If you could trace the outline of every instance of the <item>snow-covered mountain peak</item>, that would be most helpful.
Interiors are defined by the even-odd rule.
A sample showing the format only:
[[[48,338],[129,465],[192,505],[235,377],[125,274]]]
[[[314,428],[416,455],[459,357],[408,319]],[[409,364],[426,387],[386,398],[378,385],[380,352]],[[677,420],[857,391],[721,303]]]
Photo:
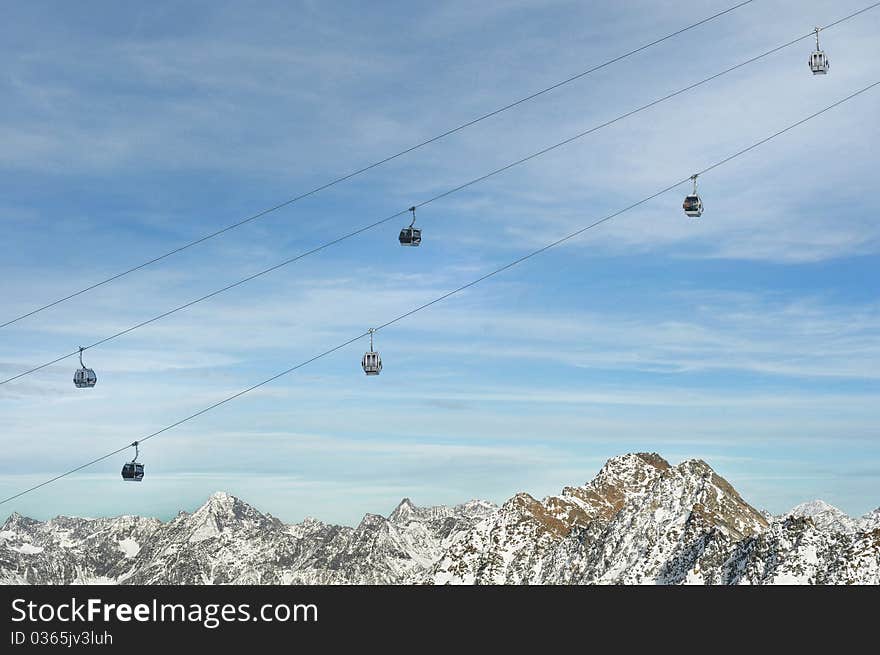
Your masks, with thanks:
[[[39,522],[24,516],[17,512],[13,512],[4,523],[2,527],[0,527],[0,531],[14,531],[31,527],[38,525]]]
[[[617,481],[629,485],[643,484],[647,480],[653,478],[656,471],[662,471],[672,468],[670,464],[657,453],[638,452],[611,458],[607,461],[593,481],[601,480],[607,482]]]
[[[503,515],[503,519],[511,524],[516,524],[526,520],[534,522],[538,533],[547,533],[556,538],[567,536],[571,530],[571,525],[557,517],[553,511],[548,509],[543,502],[537,500],[528,493],[518,493],[501,506],[499,513]]]
[[[592,480],[581,487],[565,487],[560,496],[553,496],[544,500],[545,506],[556,516],[570,525],[585,526],[596,519],[610,520],[633,496],[642,494],[649,490],[660,475],[670,469],[670,464],[656,453],[634,453],[609,459]]]
[[[701,477],[711,477],[715,472],[709,464],[703,460],[698,458],[688,459],[684,460],[675,468],[688,471],[690,474]]]
[[[216,515],[241,516],[247,516],[262,515],[259,511],[240,499],[226,492],[219,491],[211,494],[203,505],[194,512],[192,516],[208,513]]]
[[[747,503],[727,480],[720,476],[703,460],[696,459],[683,462],[673,469],[684,472],[686,477],[700,480],[699,492],[691,509],[692,515],[699,514],[701,519],[714,528],[718,529],[735,538],[741,538],[761,533],[769,524],[767,518],[759,511]]]
[[[218,515],[228,515],[241,517],[254,516],[264,516],[262,513],[244,501],[229,493],[220,491],[212,493],[203,505],[193,512],[192,516],[208,513]]]
[[[797,516],[813,516],[825,513],[832,513],[838,515],[846,515],[843,511],[821,499],[815,499],[798,505],[791,509],[787,514]]]
[[[880,584],[880,509],[861,518],[852,532],[817,527],[816,516],[835,515],[840,511],[819,500],[792,511],[805,516],[770,517],[754,509],[703,460],[688,460],[674,466],[654,453],[636,453],[610,459],[592,481],[539,501],[528,493],[517,493],[499,507],[484,501],[470,501],[461,505],[420,507],[405,497],[388,517],[368,513],[356,528],[323,523],[313,518],[288,526],[227,493],[214,494],[192,514],[183,512],[169,522],[135,516],[89,519],[61,516],[42,523],[13,513],[0,528],[0,583],[267,584],[382,584],[410,582],[504,584],[587,584],[591,583],[706,584]]]
[[[259,511],[247,503],[232,495],[224,492],[214,492],[203,505],[190,515],[183,513],[178,515],[174,522],[185,532],[189,534],[189,541],[196,542],[223,536],[229,538],[238,533],[264,529],[269,530],[277,529],[282,524],[272,517]]]
[[[854,520],[841,510],[834,506],[820,499],[816,499],[798,505],[785,514],[786,517],[796,517],[809,518],[818,529],[835,532],[852,533],[858,529],[860,521]]]
[[[409,520],[417,513],[418,509],[407,496],[400,501],[400,502],[393,512],[389,515],[388,520],[394,523],[403,523]]]
[[[456,509],[470,515],[485,515],[499,509],[494,503],[482,500],[474,499],[458,505],[457,504]],[[880,510],[878,510],[878,514],[880,514]]]
[[[858,519],[858,526],[860,530],[865,531],[880,530],[880,508],[877,508]]]
[[[421,507],[416,505],[408,498],[404,498],[389,516],[388,521],[392,524],[398,526],[405,526],[412,522],[430,522],[446,520],[476,520],[481,519],[497,510],[497,506],[486,501],[474,500],[454,506],[437,506]]]
[[[386,525],[387,521],[383,516],[376,514],[366,513],[355,530],[361,531],[377,529]]]
[[[731,543],[762,533],[769,526],[765,517],[742,499],[732,486],[702,460],[687,460],[674,467],[654,453],[637,453],[609,459],[593,480],[581,487],[566,487],[561,495],[538,501],[526,493],[516,494],[494,513],[463,536],[435,566],[427,578],[434,583],[533,583],[683,581],[687,571],[678,560],[691,557],[710,534]]]

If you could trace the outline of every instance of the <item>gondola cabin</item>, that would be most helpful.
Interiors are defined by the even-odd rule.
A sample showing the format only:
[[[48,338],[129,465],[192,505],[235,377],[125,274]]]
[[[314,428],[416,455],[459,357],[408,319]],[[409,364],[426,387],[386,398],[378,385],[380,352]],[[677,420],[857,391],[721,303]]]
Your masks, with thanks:
[[[421,242],[421,228],[415,228],[414,225],[416,218],[416,207],[413,206],[408,209],[412,214],[412,220],[409,226],[402,228],[399,235],[399,243],[403,246],[419,246]]]
[[[374,376],[379,375],[382,369],[382,362],[379,353],[374,350],[374,344],[373,337],[376,330],[372,328],[369,330],[370,340],[370,350],[363,355],[362,362],[362,367],[366,376]]]
[[[73,381],[77,388],[90,388],[95,386],[97,381],[97,377],[93,369],[86,367],[83,362],[82,354],[85,349],[84,347],[80,346],[79,351],[79,356],[80,368],[75,371]]]
[[[141,482],[144,476],[144,465],[137,462],[126,462],[123,466],[121,474],[124,481],[133,482]]]
[[[421,228],[405,227],[401,229],[399,236],[399,243],[403,246],[419,246],[421,242]]]
[[[819,37],[820,27],[815,28],[816,47],[815,51],[811,53],[808,63],[813,74],[816,75],[824,75],[828,73],[830,66],[830,62],[827,56],[820,47]]]
[[[827,74],[830,68],[830,62],[824,51],[818,50],[811,53],[809,60],[809,65],[813,74],[816,75],[823,75]]]
[[[84,367],[83,367],[76,370],[73,378],[74,385],[78,388],[91,388],[95,386],[97,381],[97,377],[93,369]]]
[[[366,375],[369,376],[379,375],[382,369],[382,363],[381,358],[378,352],[370,351],[365,353],[362,359],[362,367]]]
[[[684,199],[683,206],[684,211],[687,216],[693,218],[699,218],[703,212],[703,204],[699,196],[695,194],[690,194]]]

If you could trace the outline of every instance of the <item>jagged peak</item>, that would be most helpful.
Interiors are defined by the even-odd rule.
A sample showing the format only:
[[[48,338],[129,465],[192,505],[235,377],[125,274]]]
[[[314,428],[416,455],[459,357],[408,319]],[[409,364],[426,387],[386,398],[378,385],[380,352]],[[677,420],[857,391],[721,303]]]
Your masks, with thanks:
[[[714,472],[714,469],[704,460],[700,458],[689,458],[682,461],[678,466],[678,468],[700,473]]]
[[[190,514],[184,511],[178,512],[178,518],[199,517],[208,514],[222,514],[229,513],[235,506],[237,502],[241,502],[235,497],[225,492],[217,491],[208,496],[204,503]]]
[[[393,512],[389,515],[388,520],[394,523],[404,522],[413,516],[419,509],[408,497],[404,497],[399,503]]]
[[[538,501],[527,492],[518,492],[504,504],[508,506],[530,506]]]
[[[531,524],[540,526],[542,530],[548,532],[558,538],[562,538],[568,535],[571,528],[546,508],[543,503],[527,493],[521,491],[509,499],[503,504],[497,517],[503,523],[518,523],[525,517]]]
[[[242,505],[251,507],[247,502],[225,491],[216,491],[209,496],[204,505],[208,505],[216,507],[229,507],[237,505]]]
[[[614,457],[608,459],[595,479],[631,479],[635,481],[643,478],[646,472],[664,471],[672,467],[663,457],[656,453],[637,452]]]
[[[474,498],[463,503],[460,503],[457,507],[469,508],[470,507],[475,507],[494,508],[498,506],[495,503],[481,499]],[[876,511],[880,512],[880,508]]]
[[[648,464],[658,469],[663,470],[671,468],[671,464],[664,458],[656,452],[638,452],[631,455],[638,458]]]
[[[639,495],[647,491],[650,487],[671,465],[657,453],[636,452],[610,458],[591,481],[580,487],[565,487],[560,497],[551,497],[545,500],[545,504],[561,506],[553,508],[556,513],[562,512],[572,520],[583,523],[598,517],[609,519],[617,512],[632,495]],[[578,505],[577,511],[563,507],[566,503]]]
[[[233,495],[223,491],[219,491],[211,494],[203,505],[190,515],[179,514],[177,518],[185,520],[199,520],[205,517],[212,517],[226,521],[248,521],[263,523],[282,524],[279,520],[260,511],[245,501]]]
[[[373,529],[380,527],[386,523],[387,519],[381,515],[370,513],[366,513],[359,524],[356,530]]]
[[[856,523],[859,530],[862,531],[871,531],[880,529],[880,508],[879,508],[867,513],[858,519]]]
[[[851,533],[869,524],[871,519],[854,519],[838,508],[820,499],[816,499],[798,505],[790,510],[783,517],[799,517],[809,519],[818,529],[835,532]]]
[[[720,528],[735,537],[760,532],[768,525],[767,519],[742,499],[730,483],[716,473],[703,459],[688,459],[673,467],[656,453],[634,453],[610,459],[594,480],[584,487],[565,489],[563,500],[580,501],[577,508],[566,507],[559,502],[556,513],[574,523],[581,522],[585,524],[595,519],[614,520],[627,507],[629,512],[620,520],[628,521],[638,512],[652,514],[659,505],[665,505],[672,515],[690,516],[693,521]]]
[[[208,503],[223,504],[236,502],[238,499],[234,496],[224,491],[216,491],[210,495],[207,500]]]
[[[455,509],[471,514],[480,513],[490,513],[498,509],[498,506],[492,502],[479,499],[473,499],[455,506]]]
[[[455,516],[481,517],[490,514],[498,509],[496,505],[487,501],[479,500],[473,500],[453,506],[449,505],[428,506],[424,507],[416,505],[407,497],[402,499],[396,508],[388,517],[388,521],[396,525],[405,525],[412,521],[429,521],[437,519],[443,519]]]
[[[509,499],[503,504],[501,509],[504,510],[530,514],[543,514],[546,510],[542,502],[536,499],[528,493],[524,492],[519,492]]]
[[[863,525],[870,525],[877,524],[878,527],[880,527],[880,507],[863,515],[859,520]]]
[[[277,519],[261,512],[244,501],[223,491],[212,493],[201,507],[191,514],[180,513],[173,523],[184,530],[187,539],[194,543],[216,538],[226,538],[241,531],[250,531],[255,529],[274,530],[283,529],[283,524]]]
[[[801,516],[806,516],[810,517],[827,513],[839,516],[848,516],[845,512],[821,499],[816,499],[799,504],[787,512],[786,515]]]
[[[686,478],[695,478],[713,485],[726,494],[731,496],[741,501],[741,497],[734,487],[724,478],[717,473],[705,460],[697,458],[685,459],[684,461],[671,469]],[[760,514],[757,509],[753,511]]]
[[[14,511],[9,516],[0,529],[5,530],[11,530],[17,528],[34,526],[41,522],[25,516],[19,513]]]

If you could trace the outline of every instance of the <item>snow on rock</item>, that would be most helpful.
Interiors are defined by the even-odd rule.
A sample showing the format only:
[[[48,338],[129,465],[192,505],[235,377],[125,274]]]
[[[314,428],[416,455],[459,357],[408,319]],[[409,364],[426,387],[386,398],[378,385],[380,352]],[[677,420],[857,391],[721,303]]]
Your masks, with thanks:
[[[880,559],[880,532],[850,535],[819,529],[808,519],[789,519],[789,523],[775,520],[747,504],[731,485],[701,460],[688,460],[674,467],[655,454],[639,453],[609,460],[594,480],[582,487],[566,488],[561,495],[538,501],[521,493],[492,515],[465,534],[425,575],[425,581],[440,584],[801,584],[876,584]]]
[[[2,527],[8,538],[0,542],[0,582],[24,584],[66,584],[83,583],[91,579],[107,578],[115,582],[121,582],[130,566],[125,560],[125,555],[119,544],[128,539],[138,543],[144,542],[162,523],[155,519],[127,516],[113,518],[89,519],[60,516],[45,522],[35,521],[13,514]]]
[[[880,529],[880,508],[878,508],[861,517],[857,522],[857,529],[860,531],[867,532]]]
[[[849,533],[857,531],[857,522],[842,511],[820,499],[799,504],[790,510],[784,517],[809,517],[818,529]]]
[[[565,567],[571,545],[567,540],[579,538],[585,528],[604,524],[629,501],[643,494],[670,464],[657,454],[639,453],[610,459],[592,481],[581,487],[566,487],[560,496],[552,496],[539,501],[524,493],[518,494],[505,503],[499,511],[486,519],[459,540],[429,572],[425,580],[438,584],[516,584],[548,582],[547,576],[558,567]]]
[[[454,543],[433,568],[427,581],[439,584],[455,583],[464,584],[520,584],[528,581],[545,552],[570,532],[570,527],[550,513],[543,504],[527,494],[521,493],[510,499],[496,512],[487,517]]]
[[[788,517],[771,525],[770,529],[738,544],[731,550],[726,567],[726,576],[723,581],[729,584],[880,584],[880,533],[863,532],[851,534],[826,530],[817,526],[807,517]]]
[[[356,527],[332,525],[310,518],[290,526],[227,493],[217,492],[193,513],[181,512],[170,522],[132,516],[92,519],[59,516],[43,523],[13,513],[0,528],[0,583],[26,584],[696,584],[880,584],[880,509],[854,520],[823,501],[806,502],[780,518],[755,510],[703,460],[688,460],[674,466],[655,453],[636,453],[610,459],[591,481],[540,500],[522,492],[498,506],[477,499],[457,506],[420,507],[405,497],[387,517],[368,513]]]
[[[367,514],[357,528],[325,524],[311,517],[296,525],[286,525],[229,494],[218,491],[193,513],[181,512],[168,523],[136,517],[89,519],[59,517],[43,523],[13,514],[2,527],[4,539],[0,540],[0,582],[23,584],[314,584],[377,584],[400,583],[430,566],[459,535],[497,508],[480,500],[453,507],[419,507],[406,498],[389,517]]]
[[[140,545],[132,538],[121,539],[118,543],[120,550],[124,553],[126,558],[133,558],[140,552]]]

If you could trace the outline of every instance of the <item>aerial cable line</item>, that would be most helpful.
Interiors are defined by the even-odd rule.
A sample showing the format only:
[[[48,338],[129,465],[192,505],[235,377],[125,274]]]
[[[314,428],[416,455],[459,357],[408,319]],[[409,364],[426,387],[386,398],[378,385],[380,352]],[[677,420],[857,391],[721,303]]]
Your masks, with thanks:
[[[398,316],[376,327],[362,333],[270,377],[143,437],[129,445],[120,448],[6,498],[0,500],[0,505],[4,504],[124,451],[183,424],[331,354],[361,339],[407,318],[549,250],[581,235],[692,180],[692,174],[665,187],[570,234],[537,249]],[[822,109],[696,172],[695,175],[703,175],[745,154],[811,120],[878,86],[880,82],[874,82]]]
[[[604,68],[725,15],[753,2],[755,0],[745,0],[735,5],[627,52],[477,117],[389,156],[333,179],[312,189],[229,225],[184,244],[155,257],[25,313],[0,324],[0,328],[3,328],[140,270],[169,257],[235,229],[371,170],[412,152],[532,100],[561,87],[576,81]]]
[[[230,284],[110,335],[82,348],[86,350],[97,347],[157,321],[305,258],[346,240],[377,227],[417,209],[482,182],[494,176],[576,141],[613,124],[644,111],[791,46],[815,35],[814,30],[703,79],[693,83],[607,121],[469,181],[440,193],[411,207],[380,219],[241,279]],[[0,381],[0,386],[48,367],[78,354],[78,350],[57,357]],[[878,1],[872,6],[833,22],[822,29],[827,29],[852,18],[874,7],[880,6]]]

